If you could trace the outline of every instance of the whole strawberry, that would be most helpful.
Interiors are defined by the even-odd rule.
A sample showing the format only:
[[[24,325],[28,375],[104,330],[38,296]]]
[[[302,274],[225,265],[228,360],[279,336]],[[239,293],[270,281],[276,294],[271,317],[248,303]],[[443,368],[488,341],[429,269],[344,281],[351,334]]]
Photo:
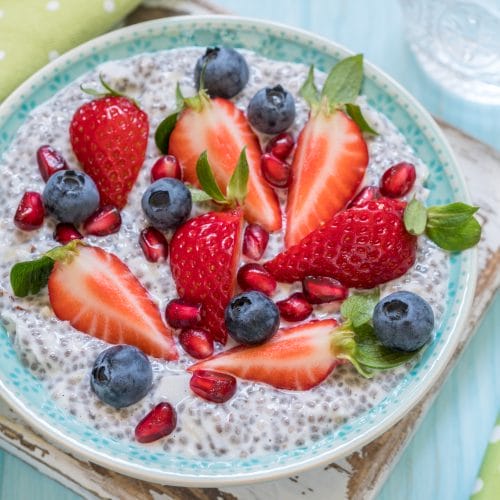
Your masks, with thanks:
[[[381,197],[379,200],[369,201],[361,207],[354,207],[338,213],[328,222],[308,235],[298,244],[279,254],[263,266],[280,282],[291,282],[303,279],[307,276],[328,276],[338,280],[347,287],[364,288],[372,288],[402,275],[415,263],[417,238],[406,231],[403,220],[403,214],[406,203]]]
[[[135,182],[145,158],[149,130],[148,115],[138,107],[134,101],[114,91],[101,79],[101,82],[108,92],[78,108],[74,115],[70,125],[70,138],[72,147],[85,172],[89,174],[96,184],[100,194],[101,205],[114,205],[121,209],[127,202],[127,197]]]

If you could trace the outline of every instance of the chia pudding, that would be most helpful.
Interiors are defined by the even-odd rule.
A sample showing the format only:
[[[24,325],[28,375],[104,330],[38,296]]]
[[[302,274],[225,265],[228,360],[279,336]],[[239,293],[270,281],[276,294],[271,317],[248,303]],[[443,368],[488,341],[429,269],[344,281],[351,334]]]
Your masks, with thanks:
[[[178,81],[185,96],[194,94],[193,71],[195,62],[205,51],[201,48],[185,48],[137,56],[103,64],[59,92],[29,115],[0,161],[4,179],[1,185],[0,230],[2,237],[0,252],[0,302],[2,319],[21,360],[42,383],[55,402],[77,418],[115,439],[134,440],[134,427],[151,408],[161,401],[169,401],[177,411],[177,429],[166,438],[149,445],[189,457],[245,457],[302,446],[320,439],[345,422],[364,413],[377,404],[396,386],[409,369],[408,365],[376,374],[371,380],[360,377],[350,364],[340,366],[319,386],[304,392],[279,390],[267,385],[239,380],[236,395],[226,403],[217,405],[195,396],[189,389],[189,374],[184,370],[195,361],[179,347],[180,360],[169,362],[151,358],[154,375],[153,387],[145,398],[128,408],[117,410],[101,402],[90,389],[89,377],[95,359],[109,344],[78,331],[53,315],[46,288],[32,297],[14,298],[9,285],[9,271],[16,262],[35,258],[54,247],[53,233],[56,222],[49,218],[39,231],[25,232],[13,228],[12,218],[20,198],[27,189],[42,192],[45,185],[35,164],[36,151],[43,144],[50,144],[62,153],[72,168],[80,168],[70,145],[68,129],[75,110],[90,99],[79,86],[94,87],[100,73],[112,87],[136,99],[149,118],[150,132],[146,160],[122,214],[122,226],[119,232],[105,237],[87,236],[86,241],[113,253],[125,262],[149,292],[161,311],[177,294],[168,263],[151,263],[146,260],[137,242],[139,233],[148,223],[141,209],[141,196],[150,184],[150,168],[159,155],[153,136],[158,124],[176,109],[175,90]],[[423,185],[428,171],[401,134],[387,118],[367,105],[363,95],[356,100],[368,121],[380,134],[366,137],[369,153],[369,162],[364,185],[377,185],[382,173],[393,164],[404,161],[415,164],[417,176],[414,188],[405,198],[425,199],[427,194]],[[382,296],[402,289],[416,292],[431,304],[438,326],[443,313],[448,282],[448,255],[427,239],[420,238],[415,266],[403,276],[382,286]],[[248,51],[242,51],[250,69],[250,79],[244,90],[232,100],[244,110],[252,96],[262,87],[283,84],[295,98],[296,118],[291,133],[297,136],[307,119],[310,110],[298,92],[308,72],[307,65],[272,61]],[[283,232],[272,234],[263,261],[283,250]],[[316,306],[312,318],[339,317],[338,303]],[[279,285],[273,299],[277,301],[300,289],[299,284]],[[208,210],[205,204],[193,204],[193,215]],[[286,197],[285,190],[277,190],[283,209]],[[316,72],[317,83],[323,84],[326,75]],[[269,139],[260,135],[261,146]]]

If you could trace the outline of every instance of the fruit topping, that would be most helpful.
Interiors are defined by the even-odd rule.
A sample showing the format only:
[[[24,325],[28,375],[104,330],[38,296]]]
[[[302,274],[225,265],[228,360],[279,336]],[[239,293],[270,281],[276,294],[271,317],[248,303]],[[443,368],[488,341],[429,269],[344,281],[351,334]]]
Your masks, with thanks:
[[[237,385],[237,381],[233,376],[223,373],[219,373],[208,370],[195,370],[190,381],[190,389],[197,395],[208,401],[218,403],[223,403],[232,398],[236,391]]]
[[[374,333],[383,345],[392,349],[409,352],[418,350],[431,339],[434,326],[434,316],[433,311],[429,303],[415,293],[404,291],[399,291],[382,298],[375,308],[373,314]]]
[[[69,170],[63,170],[53,174],[48,180],[43,193],[43,199],[46,210],[57,219],[61,222],[77,224],[88,218],[99,206],[99,193],[95,184],[91,177],[81,171]]]
[[[398,198],[406,195],[413,187],[416,177],[416,172],[413,164],[406,162],[402,162],[394,165],[384,172],[380,181],[380,191],[384,197]]]
[[[238,271],[237,280],[239,285],[242,290],[254,290],[259,291],[269,296],[273,295],[276,289],[277,285],[276,281],[262,265],[254,263],[244,264]]]
[[[274,137],[267,143],[266,148],[266,152],[271,154],[275,157],[282,160],[286,160],[292,151],[294,147],[295,143],[293,138],[291,134],[287,132],[283,132]]]
[[[68,169],[69,167],[60,152],[59,152],[49,145],[43,145],[37,150],[36,157],[40,173],[44,181],[48,180],[50,176],[59,171]]]
[[[143,195],[142,200],[142,208],[146,216],[154,227],[165,230],[168,229],[174,229],[184,223],[191,213],[192,203],[191,193],[181,181],[171,178],[162,178],[150,185]]]
[[[202,312],[201,304],[197,304],[189,303],[182,299],[173,299],[166,305],[165,315],[167,323],[172,327],[177,329],[186,328],[192,328],[197,326],[201,320],[201,310]]]
[[[142,230],[139,237],[139,243],[146,258],[149,262],[162,262],[168,259],[168,243],[164,235],[159,231],[153,227],[149,227]]]
[[[241,208],[226,212],[210,212],[190,219],[175,232],[170,245],[170,261],[172,273],[179,296],[188,302],[202,306],[200,327],[209,331],[217,342],[226,343],[227,333],[224,323],[224,311],[235,291],[236,277],[240,256],[242,225],[242,213]]]
[[[230,336],[239,343],[247,345],[254,345],[261,344],[269,340],[275,334],[279,327],[279,310],[272,300],[262,293],[257,291],[250,291],[239,294],[232,298],[225,311],[225,323]]]
[[[249,77],[249,71],[248,66],[244,58],[240,53],[233,49],[228,47],[209,47],[203,56],[198,59],[195,67],[194,74],[195,85],[199,91],[201,86],[212,97],[220,97],[228,99],[235,96],[244,88],[248,81]]]
[[[294,322],[302,321],[311,315],[313,309],[312,305],[308,302],[303,293],[297,292],[291,295],[287,298],[276,303],[282,318],[287,321]]]
[[[151,182],[154,182],[162,178],[174,178],[182,181],[182,171],[178,161],[173,155],[164,155],[157,160],[154,164],[151,169]]]
[[[302,280],[303,291],[306,298],[311,304],[319,304],[337,301],[341,301],[347,298],[349,292],[347,288],[334,278],[322,276],[307,276]]]
[[[284,188],[288,186],[290,181],[290,166],[284,161],[276,157],[270,153],[264,153],[261,158],[261,166],[262,174],[266,181],[270,183],[273,187]]]
[[[265,88],[260,90],[253,96],[248,105],[247,112],[248,119],[251,125],[257,130],[262,133],[269,134],[275,134],[283,132],[291,126],[295,118],[295,103],[292,95],[280,85],[270,88]]]
[[[177,424],[177,418],[175,409],[168,402],[162,402],[155,406],[137,425],[135,429],[135,439],[141,443],[151,443],[170,434],[174,431]]]
[[[100,353],[96,359],[90,377],[90,384],[93,391],[101,401],[117,409],[129,406],[141,400],[149,391],[152,385],[153,374],[151,365],[146,355],[136,347],[128,345],[117,345],[109,348]]]
[[[120,212],[114,205],[105,205],[100,208],[89,217],[84,223],[83,229],[85,233],[98,236],[104,236],[118,232],[121,226],[122,221]]]
[[[349,203],[348,208],[356,207],[360,207],[364,206],[367,202],[379,199],[381,196],[380,190],[375,186],[366,186],[357,194],[353,200]]]
[[[191,356],[197,359],[203,359],[212,355],[214,351],[214,343],[212,335],[204,329],[186,329],[181,332],[179,336],[179,342],[185,351]]]
[[[36,192],[28,191],[23,194],[14,216],[14,224],[20,229],[27,231],[35,230],[43,224],[45,213],[43,201],[41,195]]]
[[[67,223],[59,223],[56,227],[54,233],[54,239],[62,245],[66,245],[71,241],[79,239],[83,239],[82,234],[76,229],[74,225]]]
[[[242,253],[247,257],[254,260],[260,260],[266,250],[269,238],[269,233],[257,224],[248,224],[244,232]]]

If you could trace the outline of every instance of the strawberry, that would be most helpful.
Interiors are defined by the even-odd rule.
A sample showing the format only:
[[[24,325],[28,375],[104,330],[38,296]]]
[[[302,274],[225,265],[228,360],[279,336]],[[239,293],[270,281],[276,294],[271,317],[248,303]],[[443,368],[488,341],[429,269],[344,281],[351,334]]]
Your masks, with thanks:
[[[69,257],[55,262],[48,281],[49,299],[55,314],[60,320],[69,321],[74,328],[113,344],[127,344],[135,346],[152,356],[174,361],[178,357],[170,329],[164,324],[157,306],[152,300],[147,291],[119,258],[97,247],[79,246],[76,252]]]
[[[76,156],[86,173],[90,175],[96,184],[100,194],[101,206],[108,205],[114,205],[120,209],[124,207],[127,202],[127,197],[135,182],[145,158],[149,129],[148,116],[132,100],[113,91],[101,80],[106,89],[110,92],[81,106],[76,110],[70,125],[70,138],[72,147]]]
[[[199,370],[208,370],[226,373],[248,380],[266,383],[280,389],[297,390],[307,390],[319,384],[332,372],[336,365],[343,362],[335,356],[331,346],[331,336],[337,325],[334,319],[314,321],[289,328],[281,329],[266,343],[256,346],[239,346],[197,363],[187,370],[195,373]]]
[[[417,238],[406,231],[403,220],[403,213],[406,203],[386,198],[366,202],[362,207],[354,207],[338,213],[328,222],[311,233],[299,243],[279,254],[273,259],[263,265],[278,281],[289,282],[303,279],[307,276],[325,276],[334,278],[347,287],[371,288],[403,275],[415,262]]]
[[[214,171],[215,179],[225,195],[228,183],[238,161],[242,149],[246,146],[246,155],[250,172],[247,197],[245,203],[245,217],[249,222],[258,223],[268,231],[280,230],[282,221],[279,203],[275,193],[262,176],[260,166],[261,151],[258,139],[251,129],[243,113],[231,101],[220,98],[209,99],[202,90],[196,98],[198,105],[191,107],[187,106],[180,114],[169,139],[168,152],[176,157],[182,166],[185,181],[199,187],[196,169],[197,160],[203,152],[207,152],[208,160]]]
[[[235,291],[237,270],[240,258],[242,229],[242,212],[240,208],[227,212],[210,212],[191,219],[178,229],[171,240],[170,253],[170,263],[179,296],[190,303],[202,305],[200,327],[209,331],[218,342],[225,344],[227,339],[227,333],[224,323],[224,311]]]

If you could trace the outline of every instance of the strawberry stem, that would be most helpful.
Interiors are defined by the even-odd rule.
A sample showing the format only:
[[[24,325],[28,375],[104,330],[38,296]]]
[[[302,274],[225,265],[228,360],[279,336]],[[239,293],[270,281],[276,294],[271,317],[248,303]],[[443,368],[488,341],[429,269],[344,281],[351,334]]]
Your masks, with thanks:
[[[140,107],[137,101],[133,98],[117,90],[112,88],[104,79],[102,74],[100,72],[99,77],[99,81],[106,91],[107,92],[101,92],[95,89],[84,87],[82,83],[79,88],[84,92],[88,94],[99,98],[108,97],[123,97],[131,101],[135,106]]]

